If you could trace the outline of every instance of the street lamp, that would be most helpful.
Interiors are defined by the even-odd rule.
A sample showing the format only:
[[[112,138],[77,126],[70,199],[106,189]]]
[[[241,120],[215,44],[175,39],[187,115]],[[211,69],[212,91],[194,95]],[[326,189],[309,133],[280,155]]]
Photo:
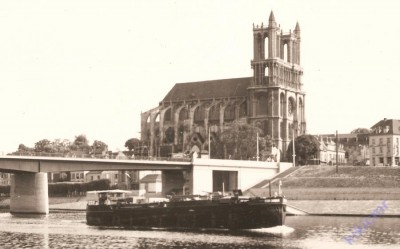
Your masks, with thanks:
[[[259,135],[257,131],[257,136],[256,140],[257,138],[256,145],[257,148],[256,153],[257,153],[256,156],[256,160],[259,161]]]
[[[292,146],[293,154],[292,152],[293,162],[293,167],[295,167],[295,156],[296,158],[295,149],[295,138],[294,134],[295,130],[295,126],[296,125],[292,124]]]

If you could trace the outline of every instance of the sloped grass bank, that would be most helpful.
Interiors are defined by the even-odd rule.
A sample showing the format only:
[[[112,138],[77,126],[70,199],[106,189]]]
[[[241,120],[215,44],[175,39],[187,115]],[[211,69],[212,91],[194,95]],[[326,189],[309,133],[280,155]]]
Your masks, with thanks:
[[[309,187],[318,188],[350,188],[354,187],[361,188],[369,188],[373,187],[380,188],[400,188],[400,167],[391,168],[387,167],[364,167],[344,166],[340,166],[337,175],[335,167],[329,166],[307,166],[297,171],[292,175],[286,178],[282,179],[284,186],[290,188],[300,188],[304,187],[311,188]]]
[[[285,188],[283,185],[282,190],[282,194],[285,195],[288,200],[400,200],[400,189],[396,188]],[[246,193],[253,196],[269,196],[269,188],[260,188],[258,189],[251,189]],[[272,187],[272,195],[276,192],[278,193],[278,189],[276,187]]]
[[[287,177],[280,179],[282,183],[281,189],[283,194],[290,200],[400,200],[400,167],[376,167],[370,166],[366,167],[354,166],[340,166],[337,174],[336,167],[312,165],[314,166],[305,166],[295,172]],[[268,187],[264,188],[253,188],[247,191],[246,194],[256,196],[269,196],[270,192]],[[271,191],[272,195],[278,191],[279,180],[271,184]]]

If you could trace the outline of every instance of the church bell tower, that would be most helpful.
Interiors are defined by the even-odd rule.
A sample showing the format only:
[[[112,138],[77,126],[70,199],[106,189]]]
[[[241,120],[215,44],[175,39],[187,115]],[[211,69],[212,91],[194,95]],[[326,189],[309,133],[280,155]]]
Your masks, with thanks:
[[[297,22],[293,32],[290,30],[285,34],[276,23],[272,10],[269,17],[268,25],[253,25],[254,52],[251,64],[253,71],[253,79],[250,86],[247,90],[248,94],[248,113],[249,122],[257,126],[262,129],[265,135],[270,135],[272,140],[285,156],[289,142],[295,137],[306,133],[305,109],[305,94],[302,90],[302,83],[301,78],[303,71],[300,65],[300,48],[301,34],[299,25]]]

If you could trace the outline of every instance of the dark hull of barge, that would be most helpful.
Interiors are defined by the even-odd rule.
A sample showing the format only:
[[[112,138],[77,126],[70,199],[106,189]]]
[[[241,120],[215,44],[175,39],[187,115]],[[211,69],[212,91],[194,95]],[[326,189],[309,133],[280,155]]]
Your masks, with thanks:
[[[204,229],[252,229],[279,226],[284,224],[286,215],[286,205],[281,198],[276,202],[271,202],[271,200],[260,199],[245,202],[233,201],[224,202],[220,200],[204,200],[154,203],[150,204],[134,204],[88,205],[86,216],[88,225],[99,226],[115,226],[127,228],[141,228]]]

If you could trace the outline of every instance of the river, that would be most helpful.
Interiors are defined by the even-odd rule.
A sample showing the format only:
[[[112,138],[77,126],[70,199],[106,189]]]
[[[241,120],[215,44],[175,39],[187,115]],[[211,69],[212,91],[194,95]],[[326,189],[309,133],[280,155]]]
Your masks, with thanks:
[[[55,248],[180,248],[246,248],[302,248],[306,249],[311,248],[325,249],[330,248],[369,248],[373,249],[380,248],[399,248],[400,240],[400,218],[377,218],[371,226],[360,233],[357,239],[353,240],[351,244],[343,238],[351,235],[355,227],[362,224],[363,218],[357,217],[292,216],[287,217],[285,226],[272,228],[237,231],[216,230],[212,231],[181,231],[159,230],[126,230],[115,228],[102,228],[87,226],[85,222],[85,212],[60,212],[51,213],[47,216],[14,216],[8,213],[0,213],[0,234],[1,248],[38,248],[42,249]]]

